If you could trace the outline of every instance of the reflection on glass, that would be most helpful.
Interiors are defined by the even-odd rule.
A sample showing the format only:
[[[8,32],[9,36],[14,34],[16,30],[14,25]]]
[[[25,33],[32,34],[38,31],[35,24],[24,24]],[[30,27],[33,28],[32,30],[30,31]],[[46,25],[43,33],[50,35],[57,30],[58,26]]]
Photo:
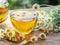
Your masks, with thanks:
[[[1,23],[7,18],[7,14],[8,8],[6,7],[2,8],[0,8],[0,23]]]
[[[4,22],[7,17],[8,8],[8,4],[7,0],[0,0],[0,24],[1,22],[2,24],[3,20]]]

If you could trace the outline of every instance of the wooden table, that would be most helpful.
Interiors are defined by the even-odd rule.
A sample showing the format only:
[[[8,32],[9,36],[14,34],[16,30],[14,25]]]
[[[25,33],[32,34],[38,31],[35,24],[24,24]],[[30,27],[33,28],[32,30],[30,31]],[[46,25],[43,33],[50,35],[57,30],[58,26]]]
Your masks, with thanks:
[[[56,33],[50,32],[52,33],[48,33],[50,34],[48,35],[46,40],[42,40],[40,39],[36,42],[32,43],[30,42],[24,45],[60,45],[60,33]],[[0,45],[19,45],[19,43],[15,43],[7,41],[8,40],[2,40],[4,41],[0,41]]]

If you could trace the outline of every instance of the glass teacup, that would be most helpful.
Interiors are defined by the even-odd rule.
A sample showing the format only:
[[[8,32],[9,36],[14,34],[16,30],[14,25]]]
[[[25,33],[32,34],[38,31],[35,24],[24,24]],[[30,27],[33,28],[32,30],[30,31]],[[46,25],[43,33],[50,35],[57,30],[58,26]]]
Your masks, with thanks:
[[[8,13],[7,15],[8,9],[8,4],[7,0],[0,0],[0,23],[1,23],[6,20]]]
[[[16,29],[16,31],[20,33],[21,34],[29,34],[31,31],[32,33],[32,31],[34,28],[36,24],[37,20],[37,16],[36,12],[32,11],[21,11],[23,10],[19,11],[18,10],[11,12],[10,17],[10,18],[13,25]]]

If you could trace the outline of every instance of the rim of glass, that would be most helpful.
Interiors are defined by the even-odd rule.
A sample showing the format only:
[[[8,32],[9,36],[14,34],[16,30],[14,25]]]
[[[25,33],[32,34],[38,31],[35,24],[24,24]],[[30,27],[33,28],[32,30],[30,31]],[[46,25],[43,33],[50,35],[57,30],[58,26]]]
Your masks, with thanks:
[[[18,12],[16,11],[21,12],[28,12],[28,11],[30,12],[26,14],[30,16],[29,13],[33,13],[35,15],[31,15],[31,17],[24,17],[26,18],[18,16],[20,18],[15,17],[13,18],[20,19],[26,20],[33,19],[37,18],[37,12],[33,10],[34,11],[30,10],[14,10],[10,12],[10,16],[12,19],[15,14],[15,12]],[[21,15],[21,14],[20,13],[20,15]]]

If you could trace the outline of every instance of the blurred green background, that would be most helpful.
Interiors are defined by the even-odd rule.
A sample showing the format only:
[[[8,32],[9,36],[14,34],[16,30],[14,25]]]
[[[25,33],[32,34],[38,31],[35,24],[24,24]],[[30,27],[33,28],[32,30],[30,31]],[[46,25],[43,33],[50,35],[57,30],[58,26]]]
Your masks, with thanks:
[[[33,4],[37,3],[38,4],[42,7],[45,7],[49,5],[59,5],[60,4],[60,0],[8,0],[9,5],[9,9],[16,9],[27,8],[31,8]]]

